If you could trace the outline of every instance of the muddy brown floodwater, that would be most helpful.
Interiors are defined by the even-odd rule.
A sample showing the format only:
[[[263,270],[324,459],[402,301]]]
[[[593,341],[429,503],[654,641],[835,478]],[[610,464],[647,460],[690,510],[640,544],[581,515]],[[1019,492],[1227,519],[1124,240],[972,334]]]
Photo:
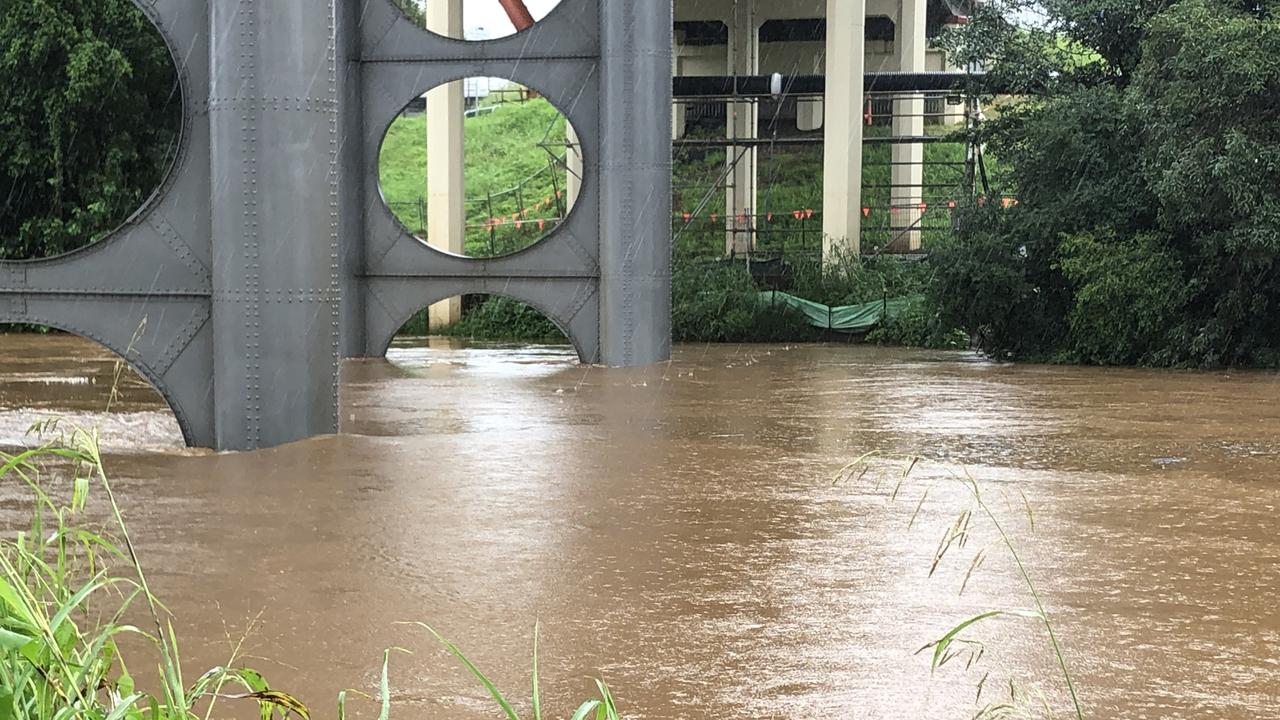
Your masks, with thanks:
[[[965,354],[854,347],[715,346],[678,348],[676,362],[639,372],[579,367],[567,348],[474,348],[404,343],[383,360],[348,363],[343,384],[343,435],[253,454],[220,455],[182,450],[174,419],[146,387],[131,379],[113,416],[98,414],[110,384],[112,358],[91,344],[67,337],[0,336],[0,443],[14,444],[41,414],[65,415],[104,427],[119,488],[154,582],[174,613],[194,672],[218,662],[255,617],[248,662],[328,716],[340,688],[375,689],[383,649],[405,648],[392,657],[393,718],[494,718],[481,690],[410,621],[428,622],[459,643],[508,693],[526,700],[532,627],[541,622],[543,681],[548,707],[563,717],[590,692],[589,676],[604,675],[628,718],[969,718],[975,711],[976,683],[990,671],[984,702],[1007,692],[1006,676],[1042,688],[1060,717],[1067,709],[1039,626],[1025,621],[997,621],[974,631],[987,647],[980,669],[949,665],[935,675],[916,650],[971,613],[1031,604],[1011,564],[984,525],[929,578],[938,539],[969,500],[951,472],[967,468],[1014,537],[1043,592],[1091,718],[1278,718],[1280,711],[1280,384],[1273,373],[1197,373],[1002,365]],[[872,472],[832,485],[839,469],[867,452],[927,455],[901,488],[889,458],[874,460]],[[4,489],[7,525],[20,519],[16,488]],[[985,548],[988,557],[958,593],[973,555]]]

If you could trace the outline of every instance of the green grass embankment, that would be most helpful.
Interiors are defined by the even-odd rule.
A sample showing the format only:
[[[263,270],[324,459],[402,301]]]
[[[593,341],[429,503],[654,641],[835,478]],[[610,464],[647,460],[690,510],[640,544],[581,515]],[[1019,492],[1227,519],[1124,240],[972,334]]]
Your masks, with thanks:
[[[562,191],[568,174],[558,163],[564,152],[566,120],[543,98],[521,103],[508,103],[466,120],[464,177],[467,217],[466,252],[472,256],[503,255],[534,243],[560,214],[555,192]],[[427,123],[424,113],[399,117],[386,134],[380,156],[381,189],[385,200],[402,223],[413,232],[425,237],[425,204],[428,150],[426,141]],[[491,218],[502,219],[502,225],[488,226]]]

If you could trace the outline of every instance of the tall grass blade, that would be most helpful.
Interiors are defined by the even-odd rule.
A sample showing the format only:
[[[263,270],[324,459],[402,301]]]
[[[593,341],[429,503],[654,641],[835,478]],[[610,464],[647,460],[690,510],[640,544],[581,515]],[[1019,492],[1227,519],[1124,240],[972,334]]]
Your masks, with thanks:
[[[533,645],[532,674],[532,709],[534,720],[542,720],[540,691],[539,686],[539,647],[540,623],[535,622]]]
[[[427,630],[466,668],[468,672],[482,684],[502,710],[509,720],[520,720],[517,714],[512,706],[489,678],[462,653],[460,649],[430,626],[422,623],[413,623]]]
[[[390,716],[390,695],[389,672],[389,661],[391,650],[384,651],[384,658],[381,671],[380,686],[380,709],[379,720],[389,720]]]

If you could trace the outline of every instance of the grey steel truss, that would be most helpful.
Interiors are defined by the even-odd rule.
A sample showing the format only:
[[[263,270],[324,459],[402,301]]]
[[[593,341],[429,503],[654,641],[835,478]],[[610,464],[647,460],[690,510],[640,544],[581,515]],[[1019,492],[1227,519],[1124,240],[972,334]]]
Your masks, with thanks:
[[[183,97],[182,133],[176,159],[164,183],[134,216],[108,238],[65,256],[30,262],[0,262],[0,322],[44,324],[93,339],[122,356],[166,398],[190,444],[234,451],[265,447],[338,430],[338,370],[341,357],[382,356],[404,321],[433,302],[466,293],[502,294],[535,306],[566,332],[583,362],[632,367],[662,361],[670,355],[670,194],[671,0],[566,0],[530,30],[499,40],[472,42],[439,37],[413,25],[385,0],[134,0],[155,23],[173,53]],[[386,128],[408,102],[441,83],[473,76],[501,76],[537,89],[566,115],[580,137],[585,166],[583,187],[572,214],[550,236],[524,251],[495,259],[469,259],[433,250],[400,225],[381,198],[377,159]]]

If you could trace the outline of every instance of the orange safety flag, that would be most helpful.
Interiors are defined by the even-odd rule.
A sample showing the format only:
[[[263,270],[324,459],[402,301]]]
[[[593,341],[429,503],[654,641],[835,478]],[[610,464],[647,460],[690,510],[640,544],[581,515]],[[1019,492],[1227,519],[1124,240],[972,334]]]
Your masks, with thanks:
[[[865,124],[869,126],[873,125],[874,116],[872,102],[870,98],[867,98],[866,110],[864,116]]]
[[[922,201],[919,205],[919,210],[922,212],[926,212],[928,208],[928,204],[923,202]]]
[[[544,230],[545,228],[546,223],[545,219],[540,219],[536,222],[538,222],[538,226],[539,230]]]
[[[953,209],[957,208],[957,202],[954,200],[949,200],[948,203],[948,208]]]
[[[524,224],[525,223],[521,220],[515,220],[515,225],[517,229],[522,229]]]
[[[803,217],[803,212],[800,210],[796,210],[792,213],[793,217],[797,220],[799,220]]]
[[[691,220],[692,216],[690,212],[684,212],[682,216],[684,221],[687,223]]]
[[[810,219],[812,218],[814,214],[814,210],[812,209],[805,209],[804,213],[806,219]]]
[[[770,212],[769,212],[766,217],[766,218],[768,222],[772,222],[773,220],[774,213]]]
[[[863,207],[862,209],[862,213],[864,217],[868,217],[871,213],[871,208],[869,207]]]
[[[558,190],[557,190],[555,194],[556,199],[561,199],[562,197],[562,191]]]

